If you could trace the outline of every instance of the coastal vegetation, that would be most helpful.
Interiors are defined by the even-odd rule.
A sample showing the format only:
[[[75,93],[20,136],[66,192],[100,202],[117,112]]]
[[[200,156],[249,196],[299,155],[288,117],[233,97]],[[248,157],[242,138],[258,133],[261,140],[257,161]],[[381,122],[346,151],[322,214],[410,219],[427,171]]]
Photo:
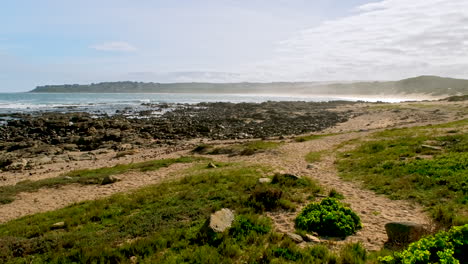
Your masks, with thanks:
[[[363,263],[366,258],[365,250],[359,245],[351,245],[336,254],[323,245],[300,248],[288,236],[275,232],[271,221],[258,210],[252,202],[252,196],[259,184],[259,178],[268,176],[270,169],[266,167],[231,163],[217,163],[217,168],[208,168],[201,163],[185,171],[183,179],[143,188],[127,194],[117,194],[105,199],[78,203],[59,210],[25,217],[0,225],[0,262],[5,263],[106,263],[110,262],[119,263],[236,263],[241,262],[256,263]],[[296,203],[293,195],[300,195],[307,199],[313,199],[318,188],[313,182],[303,179],[295,179],[289,176],[274,175],[269,187],[281,189],[285,195],[280,199],[287,199],[291,203]],[[210,214],[222,208],[230,208],[235,212],[236,216],[232,226],[228,231],[211,236],[208,240],[200,240],[200,233]],[[357,259],[361,262],[347,262],[348,259]]]
[[[23,192],[34,192],[44,188],[66,187],[70,184],[92,185],[111,184],[121,179],[121,184],[131,183],[130,175],[138,178],[138,172],[152,171],[181,163],[188,164],[177,171],[177,179],[110,196],[104,199],[78,202],[58,210],[26,216],[0,225],[0,263],[256,263],[383,263],[388,264],[437,262],[442,263],[462,263],[467,261],[463,254],[468,244],[467,185],[468,165],[468,119],[450,123],[390,129],[364,133],[311,135],[292,138],[296,142],[273,140],[231,141],[220,144],[183,145],[189,156],[66,172],[56,177],[33,181],[24,181],[0,187],[0,204],[10,203]],[[371,192],[358,193],[359,199],[355,197],[356,185],[340,180],[335,173],[321,173],[335,166],[344,179],[361,183],[365,187],[394,199],[401,199],[417,202],[427,209],[437,226],[430,226],[440,231],[409,245],[405,242],[377,252],[370,251],[382,246],[386,238],[382,230],[375,236],[368,234],[370,230],[379,230],[388,220],[389,211],[406,217],[408,206],[402,209],[384,203],[394,203],[387,199],[372,200],[376,195]],[[108,147],[84,153],[76,151],[78,146],[57,145],[78,152],[65,155],[59,150],[54,158],[84,154],[99,163],[98,152],[108,150],[103,154],[110,160],[131,161],[124,156],[146,154],[129,143],[120,141],[115,130]],[[281,113],[275,110],[276,103],[270,103],[245,118],[229,137],[243,136],[247,125],[258,126],[250,117],[260,118],[268,112],[273,123],[290,125],[278,116],[286,115],[293,105],[285,104]],[[99,121],[82,116],[83,121],[75,118],[72,125],[66,117],[57,122],[52,118],[43,121],[58,133],[64,133],[75,127],[80,127],[78,140],[83,141],[93,126],[105,130],[108,125],[95,126]],[[225,209],[233,211],[233,222],[227,230],[215,233],[205,230],[213,214]],[[8,153],[19,151],[26,156],[39,146],[31,144],[30,148],[9,149],[23,142],[12,132],[3,148]],[[217,129],[221,131],[232,128],[214,121],[206,130],[197,120],[195,126],[208,135]],[[385,105],[380,111],[390,111],[404,118],[407,110],[394,105]],[[50,134],[58,137],[45,140],[55,146],[55,139],[66,137],[45,131],[35,131],[40,141],[45,139],[38,135]],[[435,110],[420,104],[406,106],[424,110],[421,121]],[[35,168],[25,167],[4,174],[27,177],[27,171]],[[57,168],[56,159],[49,159],[42,169]],[[114,120],[120,131],[130,130],[133,126],[123,127],[124,121]],[[296,118],[310,124],[305,118],[311,107]],[[224,107],[213,104],[212,114]],[[242,156],[263,153],[258,159]],[[347,243],[343,238],[354,235],[348,239],[362,243]],[[151,142],[155,141],[153,133],[146,132]],[[420,235],[427,235],[431,230],[425,230]],[[374,111],[371,104],[365,111]],[[192,134],[185,130],[177,133]],[[422,221],[414,224],[423,227]],[[305,175],[293,175],[299,171]],[[298,102],[299,108],[306,105]],[[174,128],[171,121],[167,126]],[[320,186],[318,181],[328,185]],[[370,243],[376,237],[378,242]]]
[[[343,178],[362,181],[365,186],[379,193],[383,193],[394,199],[402,199],[413,200],[425,206],[430,212],[435,221],[442,227],[447,227],[468,223],[468,184],[468,135],[466,131],[467,119],[461,121],[435,126],[428,126],[385,130],[376,133],[365,141],[359,142],[357,147],[353,150],[340,154],[337,166]]]
[[[380,258],[380,262],[384,264],[424,263],[468,263],[468,256],[466,253],[468,246],[468,224],[466,225],[453,227],[447,232],[443,231],[431,236],[425,237],[418,241],[411,244],[408,248],[401,252],[395,252],[394,254]]]

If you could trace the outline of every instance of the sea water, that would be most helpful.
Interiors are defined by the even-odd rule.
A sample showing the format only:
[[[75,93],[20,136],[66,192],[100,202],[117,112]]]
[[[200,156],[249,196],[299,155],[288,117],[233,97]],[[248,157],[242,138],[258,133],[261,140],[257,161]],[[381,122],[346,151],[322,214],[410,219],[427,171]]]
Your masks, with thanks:
[[[337,100],[359,101],[357,100],[368,101],[397,102],[410,99],[377,97],[370,98],[360,97],[336,96],[288,95],[243,94],[207,94],[157,93],[0,93],[0,114],[17,113],[24,113],[40,111],[75,112],[97,112],[101,113],[112,114],[119,110],[130,108],[136,109],[143,108],[145,104],[179,103],[184,104],[193,104],[201,102],[230,102],[234,103],[247,102],[259,103],[269,101],[292,101],[323,102]]]

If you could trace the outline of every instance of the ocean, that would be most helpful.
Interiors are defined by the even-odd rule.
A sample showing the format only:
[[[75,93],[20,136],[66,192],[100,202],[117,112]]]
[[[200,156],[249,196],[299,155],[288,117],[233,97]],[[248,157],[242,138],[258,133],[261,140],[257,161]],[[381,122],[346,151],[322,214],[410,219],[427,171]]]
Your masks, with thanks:
[[[336,100],[343,100],[356,101],[361,100],[366,101],[399,102],[412,99],[377,97],[368,98],[362,97],[332,96],[269,95],[259,94],[190,94],[134,93],[25,93],[0,93],[0,114],[38,112],[47,112],[51,111],[60,112],[85,112],[107,114],[111,115],[120,110],[131,108],[135,110],[143,110],[149,106],[147,104],[177,103],[186,104],[184,103],[193,104],[201,102],[231,102],[235,103],[246,102],[253,102],[258,103],[268,101],[295,101],[322,102]]]

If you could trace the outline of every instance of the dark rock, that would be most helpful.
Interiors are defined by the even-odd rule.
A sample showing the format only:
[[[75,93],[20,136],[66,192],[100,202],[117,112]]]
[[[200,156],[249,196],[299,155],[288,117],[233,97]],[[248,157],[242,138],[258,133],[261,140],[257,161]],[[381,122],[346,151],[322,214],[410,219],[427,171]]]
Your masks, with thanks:
[[[101,184],[101,185],[105,185],[114,183],[118,181],[118,178],[117,178],[113,176],[106,176],[102,179]]]
[[[426,234],[427,232],[423,226],[419,224],[408,222],[393,222],[385,224],[385,229],[387,233],[388,239],[388,243],[393,244],[407,244],[419,240],[422,236]]]

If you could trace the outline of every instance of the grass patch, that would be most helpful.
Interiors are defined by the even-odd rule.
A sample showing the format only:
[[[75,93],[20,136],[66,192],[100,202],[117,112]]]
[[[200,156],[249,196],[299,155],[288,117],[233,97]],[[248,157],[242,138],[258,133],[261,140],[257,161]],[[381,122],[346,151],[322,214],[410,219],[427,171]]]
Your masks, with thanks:
[[[324,246],[317,246],[301,249],[285,235],[274,232],[270,220],[257,212],[249,202],[252,192],[258,185],[258,179],[269,173],[268,168],[238,164],[222,163],[216,168],[207,168],[201,164],[183,172],[186,176],[180,180],[147,187],[127,194],[117,194],[105,199],[83,202],[55,211],[29,216],[0,225],[0,263],[130,263],[131,258],[141,263],[331,263],[342,260],[340,256],[333,253]],[[210,214],[222,208],[229,208],[234,210],[236,217],[232,227],[224,233],[217,234],[204,241],[199,240],[201,230]],[[302,181],[292,183],[288,180],[279,179],[276,183],[269,184],[288,192],[304,192]],[[53,229],[53,223],[65,222],[62,229]]]
[[[35,192],[42,188],[51,188],[71,184],[81,184],[85,185],[90,184],[100,184],[105,177],[109,176],[122,174],[133,170],[146,171],[151,171],[166,167],[176,163],[188,163],[200,161],[206,159],[198,157],[179,157],[181,158],[156,160],[138,163],[122,164],[111,167],[107,167],[96,169],[75,170],[64,174],[58,177],[45,179],[36,181],[23,181],[19,182],[15,185],[5,186],[0,186],[0,204],[5,204],[13,202],[18,194],[22,192]]]
[[[305,156],[305,160],[310,163],[320,162],[319,161],[321,160],[322,156],[325,153],[322,151],[312,151],[314,152],[310,152]]]
[[[216,155],[224,154],[235,155],[253,155],[257,153],[262,152],[269,150],[275,149],[284,144],[284,142],[280,142],[268,141],[258,140],[260,141],[254,141],[248,142],[241,144],[232,145],[223,147],[215,147],[211,145],[203,144],[196,147],[192,152],[201,154]]]
[[[365,186],[379,193],[387,194],[390,198],[414,200],[423,205],[430,210],[434,219],[443,227],[449,227],[453,225],[460,225],[468,223],[468,134],[462,132],[468,124],[467,119],[442,125],[387,130],[374,134],[370,141],[362,142],[358,148],[340,155],[337,164],[342,178],[356,179],[364,182]]]
[[[320,134],[318,135],[316,134],[304,136],[300,136],[293,139],[297,142],[304,142],[318,139],[330,136],[338,135],[341,133],[331,133],[327,134]]]

